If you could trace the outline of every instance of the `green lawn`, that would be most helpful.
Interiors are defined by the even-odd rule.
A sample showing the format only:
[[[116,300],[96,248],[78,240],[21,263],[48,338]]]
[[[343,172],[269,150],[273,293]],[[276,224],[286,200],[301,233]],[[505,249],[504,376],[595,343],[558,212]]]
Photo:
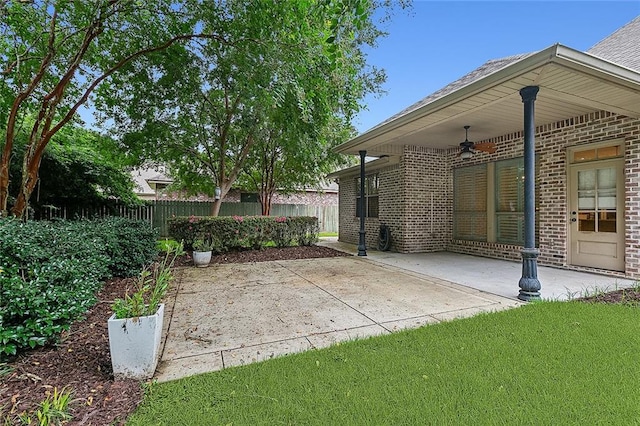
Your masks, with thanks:
[[[283,424],[312,425],[533,424],[638,424],[640,420],[640,309],[626,306],[591,305],[575,302],[544,302],[502,312],[433,325],[396,334],[341,344],[336,346],[153,386],[128,425],[274,425]]]
[[[320,232],[319,235],[319,237],[338,237],[338,233],[336,232]]]

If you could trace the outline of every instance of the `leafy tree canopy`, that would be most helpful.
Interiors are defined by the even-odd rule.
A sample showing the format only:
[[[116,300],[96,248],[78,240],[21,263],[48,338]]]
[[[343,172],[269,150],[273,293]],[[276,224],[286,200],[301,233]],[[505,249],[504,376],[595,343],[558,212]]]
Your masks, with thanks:
[[[175,43],[186,42],[195,38],[217,37],[224,43],[223,38],[216,33],[203,34],[197,27],[204,2],[196,0],[103,0],[81,1],[46,0],[23,1],[15,0],[0,0],[0,131],[5,135],[0,141],[0,213],[6,214],[7,208],[10,165],[16,162],[22,165],[21,179],[12,212],[16,216],[23,215],[32,192],[38,180],[38,171],[45,149],[55,134],[71,121],[79,107],[90,99],[96,87],[114,85],[114,77],[124,66],[140,56],[161,50]],[[19,153],[13,149],[17,134],[27,117],[33,118],[27,130],[27,139]]]
[[[114,131],[121,139],[128,154],[136,159],[162,161],[169,165],[173,175],[191,192],[213,193],[215,187],[221,188],[223,197],[246,170],[253,177],[267,150],[278,156],[278,168],[289,173],[288,180],[280,180],[277,186],[293,188],[296,181],[303,186],[321,176],[328,164],[336,161],[329,151],[349,132],[351,119],[363,106],[361,102],[365,94],[378,91],[385,73],[367,66],[363,46],[375,44],[377,38],[384,34],[374,24],[373,15],[379,5],[365,0],[331,1],[288,2],[268,1],[250,3],[230,1],[212,4],[203,18],[203,31],[218,29],[231,44],[212,38],[185,45],[174,45],[170,48],[132,61],[118,83],[100,89],[99,106],[105,117],[115,121]],[[218,202],[212,214],[218,214]]]
[[[68,125],[55,135],[44,153],[40,167],[39,178],[31,204],[38,212],[45,206],[57,207],[66,206],[83,207],[100,206],[112,198],[130,205],[138,204],[139,200],[133,191],[133,182],[122,157],[118,155],[115,142],[111,139],[80,127]],[[21,168],[15,163],[10,169],[11,183],[9,192],[11,197],[16,197],[19,187]],[[21,151],[28,137],[24,132],[18,132],[14,150]]]

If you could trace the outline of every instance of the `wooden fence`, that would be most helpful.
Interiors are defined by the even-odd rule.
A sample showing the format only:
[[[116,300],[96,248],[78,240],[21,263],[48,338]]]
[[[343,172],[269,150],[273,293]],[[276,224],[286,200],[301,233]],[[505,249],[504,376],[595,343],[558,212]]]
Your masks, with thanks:
[[[82,217],[87,218],[111,216],[119,216],[148,221],[159,230],[160,237],[168,237],[168,231],[167,220],[174,216],[207,216],[211,214],[213,202],[183,201],[170,201],[158,200],[142,206],[131,208],[118,204],[96,208],[83,208],[75,209],[67,207],[62,208],[48,209],[41,212],[41,216],[46,219],[59,218],[69,219]],[[338,232],[338,206],[322,206],[283,204],[272,204],[271,209],[271,216],[313,216],[318,217],[320,232]],[[249,203],[223,202],[220,209],[219,216],[253,216],[261,214],[261,207],[259,203]]]

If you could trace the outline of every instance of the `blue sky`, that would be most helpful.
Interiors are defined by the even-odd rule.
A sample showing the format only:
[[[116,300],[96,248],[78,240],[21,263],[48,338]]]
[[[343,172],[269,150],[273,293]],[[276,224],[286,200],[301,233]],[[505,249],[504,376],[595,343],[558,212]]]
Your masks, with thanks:
[[[365,99],[368,108],[356,117],[354,124],[360,133],[367,130],[394,114],[476,68],[490,59],[540,50],[557,43],[584,51],[640,14],[640,0],[627,1],[427,1],[415,0],[410,12],[397,11],[390,22],[381,27],[390,34],[379,41],[377,48],[367,49],[368,63],[386,71],[387,80],[383,87],[387,93],[377,97],[370,96]]]

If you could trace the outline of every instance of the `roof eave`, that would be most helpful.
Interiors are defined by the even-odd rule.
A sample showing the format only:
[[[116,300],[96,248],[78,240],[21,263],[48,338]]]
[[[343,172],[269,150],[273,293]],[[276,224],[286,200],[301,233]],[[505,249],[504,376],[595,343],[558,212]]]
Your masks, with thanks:
[[[558,44],[556,44],[545,49],[526,57],[444,96],[433,101],[391,121],[362,134],[334,148],[336,153],[347,153],[357,147],[361,149],[367,148],[367,143],[384,134],[435,112],[462,100],[523,74],[552,62],[604,78],[608,80],[637,90],[640,85],[640,73],[589,54]]]
[[[367,172],[378,170],[382,168],[397,164],[398,164],[400,160],[399,157],[394,156],[392,157],[384,157],[365,163],[365,168]],[[326,176],[327,179],[333,179],[345,177],[358,175],[360,172],[360,164],[344,169],[336,171],[331,173]]]

